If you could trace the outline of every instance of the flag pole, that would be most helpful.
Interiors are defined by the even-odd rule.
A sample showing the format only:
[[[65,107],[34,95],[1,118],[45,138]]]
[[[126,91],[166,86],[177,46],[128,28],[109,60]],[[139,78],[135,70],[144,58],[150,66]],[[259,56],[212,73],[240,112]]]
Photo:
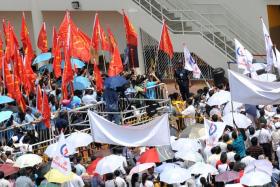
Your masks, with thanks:
[[[232,98],[232,94],[230,92],[231,99],[230,103],[231,101],[231,112],[233,121],[233,125],[237,128],[236,129],[238,128],[235,122],[234,117],[234,113],[233,115],[234,111],[233,102]],[[230,71],[230,62],[228,62],[228,68]]]
[[[154,68],[155,66],[155,70],[158,64],[157,60],[158,62],[158,57],[159,51],[161,40],[161,36],[162,34],[165,21],[163,20],[161,32],[159,43],[156,50],[155,59],[155,64]]]
[[[4,92],[3,92],[5,96],[6,87],[5,80],[5,73],[4,69],[5,65],[4,67],[4,61],[5,63],[4,58],[5,58],[3,54],[2,61],[2,72],[3,80],[3,84]]]

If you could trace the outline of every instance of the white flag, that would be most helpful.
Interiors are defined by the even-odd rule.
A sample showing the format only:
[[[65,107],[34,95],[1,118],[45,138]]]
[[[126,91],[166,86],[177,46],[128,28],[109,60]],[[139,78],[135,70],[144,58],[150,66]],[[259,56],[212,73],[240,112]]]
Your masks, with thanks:
[[[191,55],[189,50],[188,50],[186,46],[184,48],[185,65],[185,69],[189,71],[192,71],[193,73],[193,77],[199,79],[201,75],[201,71],[198,66],[196,62]]]
[[[276,47],[275,48],[275,53],[273,53],[273,59],[274,65],[278,70],[279,74],[280,72],[280,53]]]
[[[186,46],[185,45],[184,50],[185,65],[185,69],[189,71],[193,71],[193,65],[194,61],[190,53],[190,52]]]
[[[251,53],[247,50],[244,47],[236,38],[235,40],[235,48],[236,60],[239,69],[243,69],[245,70],[244,74],[251,73],[252,63],[253,57]]]
[[[201,71],[198,66],[196,62],[193,66],[193,77],[199,79],[201,75]]]
[[[231,94],[232,100],[238,102],[245,104],[258,105],[265,105],[280,104],[280,83],[278,82],[267,82],[256,80],[253,79],[233,71],[229,70],[228,71],[228,75]]]
[[[71,166],[69,157],[69,153],[73,151],[70,151],[71,147],[72,146],[67,146],[67,144],[65,140],[64,134],[62,132],[59,137],[59,139],[57,143],[56,149],[55,149],[53,154],[53,158],[52,162],[51,167],[56,169],[60,171],[62,173],[66,175],[70,174],[71,170]]]
[[[261,19],[262,24],[263,28],[263,32],[265,41],[266,52],[267,62],[267,66],[266,71],[269,72],[272,70],[273,62],[273,44],[271,38],[267,29],[262,18]]]
[[[168,114],[165,114],[156,118],[149,122],[141,125],[133,126],[132,125],[128,126],[121,126],[114,123],[91,111],[88,111],[89,121],[92,131],[92,135],[95,142],[116,145],[120,145],[129,147],[148,146],[157,146],[170,145],[170,132],[169,125]]]
[[[219,139],[222,135],[224,131],[226,124],[222,122],[215,122],[205,119],[204,118],[204,123],[206,134],[207,139],[206,141],[207,145],[211,146],[215,146],[218,142]]]

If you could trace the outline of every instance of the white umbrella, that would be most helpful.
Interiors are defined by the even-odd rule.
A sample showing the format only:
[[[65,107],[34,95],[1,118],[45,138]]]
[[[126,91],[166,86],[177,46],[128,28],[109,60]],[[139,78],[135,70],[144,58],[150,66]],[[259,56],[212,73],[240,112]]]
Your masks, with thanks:
[[[252,162],[245,168],[244,173],[248,173],[254,171],[258,171],[263,172],[269,175],[270,176],[272,176],[273,166],[271,162],[267,160],[263,159],[261,160],[256,160]]]
[[[257,80],[267,82],[272,82],[276,80],[277,80],[277,79],[276,75],[270,73],[266,73],[264,74],[258,75],[256,78]]]
[[[208,175],[209,173],[212,174],[218,174],[218,172],[216,168],[209,164],[207,164],[202,162],[198,162],[196,163],[189,168],[189,169],[191,173],[192,174],[199,175],[197,174]]]
[[[197,151],[202,148],[199,142],[198,141],[198,140],[186,138],[181,138],[177,140],[171,144],[172,149],[177,151],[181,150],[196,151]]]
[[[155,172],[158,173],[164,172],[162,171],[165,170],[166,168],[169,169],[167,168],[181,167],[179,165],[172,163],[164,163],[159,166],[155,168]]]
[[[114,155],[110,155],[103,158],[97,163],[96,170],[95,170],[97,174],[103,175],[109,173],[111,173],[118,169],[124,165],[124,161],[122,157],[123,156]]]
[[[171,168],[171,167],[163,170],[163,171],[160,175],[160,181],[164,182],[168,184],[172,184],[181,183],[191,178],[191,173],[186,169],[178,167],[175,167]]]
[[[184,151],[179,151],[175,153],[175,157],[180,158],[186,161],[199,162],[204,162],[204,160],[200,153],[191,151],[186,152]]]
[[[225,106],[223,110],[223,113],[224,115],[230,113],[232,111],[232,107],[231,102],[228,102]],[[233,101],[233,112],[238,112],[238,110],[244,105],[241,103],[237,102]]]
[[[246,128],[252,124],[252,121],[246,116],[240,113],[236,113],[237,112],[233,113],[229,113],[222,117],[222,119],[227,125],[234,126],[233,120],[234,118],[234,121],[237,126],[237,127],[242,128]]]
[[[219,106],[226,103],[231,100],[231,97],[230,92],[222,90],[218,92],[217,92],[211,96],[207,102],[207,103],[209,106],[213,106],[217,105]]]
[[[28,167],[32,167],[42,162],[42,158],[39,156],[35,154],[25,154],[21,156],[16,159],[14,166],[16,167],[23,168]]]
[[[129,175],[131,175],[135,173],[139,173],[148,169],[152,167],[155,167],[156,166],[155,163],[142,163],[144,164],[139,164],[132,168],[130,171]]]
[[[271,182],[271,178],[270,176],[263,172],[257,171],[253,171],[248,173],[247,173],[242,176],[240,180],[240,183],[247,186],[261,186],[267,184]]]
[[[66,142],[67,142],[69,146],[73,146],[74,148],[81,147],[85,147],[89,145],[89,144],[93,142],[93,139],[91,135],[86,133],[80,132],[75,132],[70,135],[70,136],[66,138]]]

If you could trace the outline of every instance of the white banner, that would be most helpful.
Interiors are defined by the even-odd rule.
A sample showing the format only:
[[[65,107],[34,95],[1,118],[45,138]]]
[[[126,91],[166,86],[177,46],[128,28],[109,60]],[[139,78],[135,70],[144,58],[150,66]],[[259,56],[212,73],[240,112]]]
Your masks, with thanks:
[[[218,142],[219,139],[223,134],[226,124],[222,122],[215,122],[205,119],[204,118],[204,123],[206,134],[206,138],[207,136],[206,142],[208,146],[215,146]]]
[[[95,113],[91,111],[88,111],[89,120],[91,128],[92,135],[95,142],[102,143],[125,146],[129,147],[148,146],[157,146],[170,145],[170,132],[169,125],[168,114],[165,114],[145,124],[136,126],[121,126],[111,122]]]
[[[257,105],[261,105],[280,104],[280,83],[278,82],[265,82],[253,79],[238,73],[229,70],[228,73],[230,89],[232,100],[235,101],[245,104]]]
[[[64,134],[62,133],[61,133],[55,149],[53,154],[53,158],[52,162],[51,167],[56,169],[60,171],[62,173],[66,175],[70,174],[71,170],[71,166],[69,157],[69,153],[74,151],[68,149],[72,146],[67,146],[67,144],[65,140]]]

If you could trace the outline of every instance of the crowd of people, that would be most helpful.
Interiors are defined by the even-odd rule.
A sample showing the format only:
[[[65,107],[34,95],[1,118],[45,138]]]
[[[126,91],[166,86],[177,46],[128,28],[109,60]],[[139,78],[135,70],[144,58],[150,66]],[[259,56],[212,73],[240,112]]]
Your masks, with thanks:
[[[89,159],[83,159],[81,152],[71,157],[72,171],[76,176],[69,181],[62,184],[52,184],[59,186],[102,186],[109,187],[117,186],[121,187],[130,186],[134,187],[155,186],[225,186],[231,184],[239,184],[241,178],[246,167],[256,160],[266,160],[272,163],[273,169],[271,176],[271,182],[265,186],[278,186],[280,179],[279,161],[280,157],[280,110],[280,106],[255,106],[254,111],[249,111],[246,105],[240,105],[236,110],[252,119],[252,123],[246,130],[227,125],[217,144],[210,147],[205,145],[205,138],[198,138],[197,140],[201,146],[197,152],[203,159],[202,161],[216,168],[218,172],[214,174],[210,173],[192,174],[191,178],[182,183],[172,184],[161,182],[158,167],[167,163],[172,163],[184,168],[190,168],[195,162],[184,160],[176,157],[156,164],[156,167],[152,167],[140,173],[129,174],[132,167],[138,164],[138,160],[148,147],[144,148],[110,147],[105,150],[112,154],[122,155],[127,161],[123,168],[114,172],[101,176],[94,172],[86,170],[90,163],[100,158],[105,149],[103,145],[95,144],[95,151],[89,155]],[[214,94],[222,90],[229,90],[228,85],[220,85],[210,88],[206,87],[199,89],[194,93],[189,92],[190,83],[188,75],[181,65],[175,72],[176,83],[178,84],[180,93],[175,92],[169,95],[172,104],[171,108],[170,119],[175,118],[175,120],[170,120],[170,124],[177,129],[178,135],[183,130],[203,123],[203,119],[206,118],[214,122],[221,121],[224,114],[224,106],[209,106],[206,101]],[[1,129],[11,128],[8,133],[1,134],[1,164],[13,164],[17,156],[17,150],[22,154],[32,151],[26,146],[42,140],[44,132],[49,136],[49,132],[40,119],[40,115],[36,109],[36,95],[31,95],[26,100],[29,106],[24,114],[19,110],[14,102],[1,105],[1,111],[10,110],[14,112],[11,118],[1,123]],[[37,82],[48,90],[48,95],[53,116],[52,124],[57,133],[67,130],[68,123],[67,110],[85,105],[94,104],[100,101],[105,101],[107,111],[119,111],[121,108],[107,108],[118,103],[119,94],[116,90],[108,89],[110,93],[106,93],[106,88],[103,94],[97,93],[93,86],[83,91],[77,90],[69,101],[60,101],[60,91],[59,80],[55,80],[46,69],[39,77]],[[50,161],[36,166],[22,169],[13,175],[5,176],[4,171],[0,171],[0,186],[43,186],[49,184],[44,175],[43,168],[50,165]],[[134,97],[153,99],[158,98],[154,86],[161,82],[154,73],[146,77],[131,73],[122,74],[128,81],[124,91],[127,96],[133,92]],[[226,183],[215,181],[215,175],[221,174],[227,171],[234,171],[239,173],[239,177]],[[86,69],[82,69],[77,73],[81,76],[90,76]],[[113,116],[114,123],[119,123],[117,117]],[[147,87],[154,88],[147,91]],[[25,124],[21,127],[17,127],[21,124]]]

